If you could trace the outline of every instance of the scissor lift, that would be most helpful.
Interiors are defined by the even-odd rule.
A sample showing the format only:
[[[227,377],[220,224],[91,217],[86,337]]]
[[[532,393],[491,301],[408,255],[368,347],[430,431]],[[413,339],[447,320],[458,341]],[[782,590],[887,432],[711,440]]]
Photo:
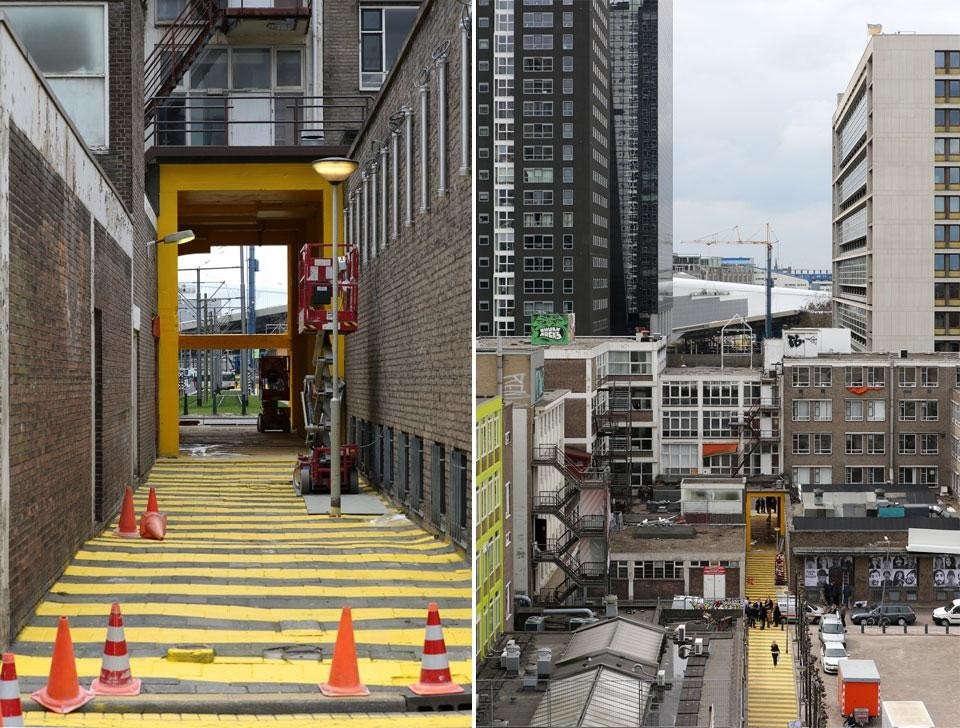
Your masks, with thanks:
[[[293,480],[294,490],[301,494],[330,493],[331,467],[331,431],[333,427],[343,427],[341,422],[332,423],[330,401],[333,394],[332,307],[332,287],[334,268],[330,247],[317,244],[307,244],[300,252],[298,326],[299,333],[317,332],[314,354],[315,374],[305,376],[301,396],[301,402],[310,453],[299,457]],[[356,247],[344,244],[341,248],[338,269],[338,331],[343,335],[357,330],[357,286],[359,263]],[[358,451],[356,445],[344,445],[340,447],[342,492],[347,494],[358,493],[359,485],[355,466]],[[341,401],[345,385],[341,378],[339,385]]]

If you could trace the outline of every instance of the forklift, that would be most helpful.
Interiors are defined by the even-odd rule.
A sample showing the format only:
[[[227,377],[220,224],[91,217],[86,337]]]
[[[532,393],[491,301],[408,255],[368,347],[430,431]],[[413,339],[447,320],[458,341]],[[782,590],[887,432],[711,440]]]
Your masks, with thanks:
[[[331,493],[331,430],[335,427],[342,430],[342,422],[334,422],[331,413],[334,376],[333,338],[331,310],[333,305],[338,305],[338,330],[341,335],[357,330],[357,314],[359,266],[359,255],[355,246],[344,245],[335,265],[327,245],[307,244],[301,249],[299,267],[298,332],[316,332],[314,355],[315,373],[304,377],[301,399],[309,453],[298,458],[293,477],[293,488],[298,495]],[[340,445],[340,457],[342,494],[359,494],[359,478],[356,468],[358,449],[356,445]],[[332,275],[338,275],[338,302],[332,300]],[[343,399],[344,381],[338,380],[338,399]]]

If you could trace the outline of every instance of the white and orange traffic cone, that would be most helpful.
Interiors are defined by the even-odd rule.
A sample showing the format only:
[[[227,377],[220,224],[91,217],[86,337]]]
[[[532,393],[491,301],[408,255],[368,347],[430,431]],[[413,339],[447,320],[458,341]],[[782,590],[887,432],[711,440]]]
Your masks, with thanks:
[[[464,689],[452,680],[437,603],[429,603],[420,679],[418,683],[409,686],[410,691],[418,695],[442,695],[463,693]]]
[[[75,656],[67,617],[61,616],[58,620],[58,629],[52,656],[51,666],[47,686],[31,694],[32,698],[38,703],[53,712],[64,714],[74,711],[95,698],[93,692],[80,686],[76,667]]]
[[[2,668],[0,668],[0,725],[9,728],[25,726],[22,711],[20,691],[16,671],[14,654],[5,652],[2,657]]]
[[[123,695],[134,696],[140,694],[141,680],[132,677],[123,626],[123,622],[119,604],[114,602],[111,608],[101,670],[99,679],[93,680],[92,689],[96,695]]]

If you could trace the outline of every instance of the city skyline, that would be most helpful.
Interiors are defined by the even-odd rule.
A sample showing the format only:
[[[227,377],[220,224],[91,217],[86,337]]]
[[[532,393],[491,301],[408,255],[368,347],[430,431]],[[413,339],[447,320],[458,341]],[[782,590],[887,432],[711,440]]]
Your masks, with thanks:
[[[753,0],[731,4],[689,0],[676,4],[674,22],[674,252],[762,258],[762,249],[742,246],[705,246],[681,244],[682,240],[702,238],[716,232],[726,237],[735,224],[754,231],[768,221],[780,242],[773,251],[780,264],[801,268],[829,269],[831,259],[831,119],[836,106],[836,94],[843,91],[868,42],[867,24],[882,24],[885,33],[939,34],[951,32],[949,21],[957,18],[955,4],[939,0],[906,6],[891,1],[834,3],[824,1],[773,4]],[[708,85],[699,81],[706,69],[711,76]],[[728,52],[728,42],[735,43],[736,53]]]

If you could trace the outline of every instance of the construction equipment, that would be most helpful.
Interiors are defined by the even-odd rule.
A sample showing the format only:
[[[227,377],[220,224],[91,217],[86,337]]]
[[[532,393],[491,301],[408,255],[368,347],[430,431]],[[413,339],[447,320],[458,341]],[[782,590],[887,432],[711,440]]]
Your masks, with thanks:
[[[772,315],[771,308],[772,286],[772,255],[773,245],[779,241],[773,236],[770,224],[764,224],[765,232],[764,239],[754,239],[744,238],[738,225],[733,228],[733,237],[721,238],[718,232],[700,239],[680,241],[684,244],[718,245],[736,245],[749,244],[766,246],[765,307],[765,329],[764,338],[768,339],[772,337]]]
[[[289,432],[291,428],[289,404],[290,393],[289,382],[289,365],[287,356],[264,356],[259,359],[259,387],[262,412],[257,419],[257,428],[258,432],[275,431]]]
[[[305,377],[301,394],[301,402],[310,453],[299,457],[293,479],[294,490],[299,494],[330,493],[332,464],[331,451],[331,432],[334,427],[342,429],[342,422],[334,421],[331,411],[335,367],[331,308],[338,305],[338,331],[343,335],[357,330],[357,314],[359,263],[357,248],[344,244],[335,266],[329,246],[310,244],[303,247],[300,254],[298,328],[300,333],[315,331],[317,335],[314,352],[315,372]],[[344,493],[359,493],[358,477],[354,467],[358,451],[355,445],[340,446],[340,470]],[[333,275],[338,275],[338,302],[333,300]],[[338,379],[338,395],[342,399],[343,381]]]

